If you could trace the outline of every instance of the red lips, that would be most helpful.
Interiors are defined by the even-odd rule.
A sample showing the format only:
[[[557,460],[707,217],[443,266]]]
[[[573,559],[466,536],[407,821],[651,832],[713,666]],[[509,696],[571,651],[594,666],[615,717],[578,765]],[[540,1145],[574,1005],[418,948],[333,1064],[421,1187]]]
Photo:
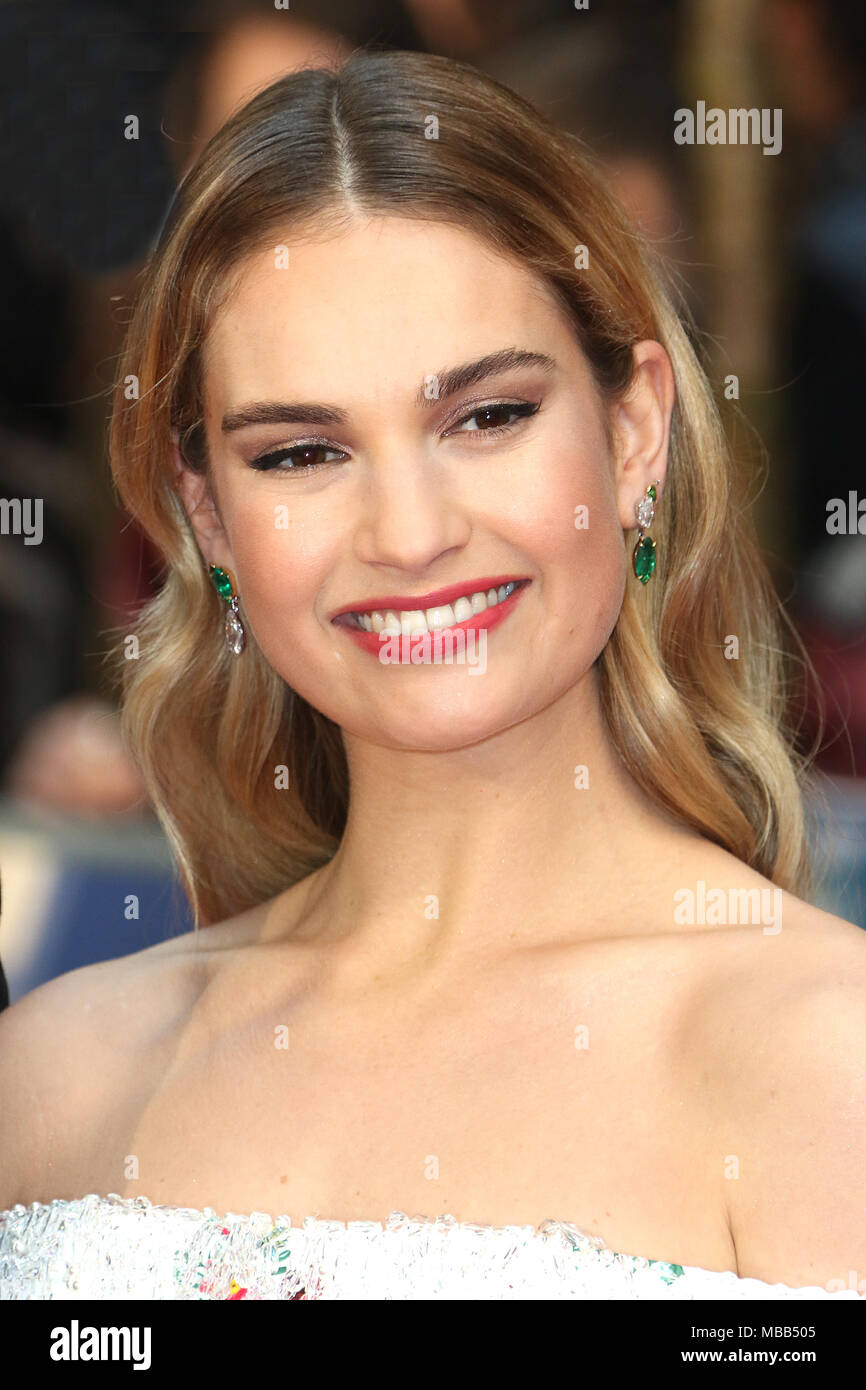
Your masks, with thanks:
[[[444,647],[447,640],[447,634],[465,634],[471,631],[490,630],[497,626],[507,618],[529,586],[530,580],[516,581],[518,585],[507,598],[447,629],[437,629],[427,634],[431,652],[435,653]],[[379,655],[385,642],[392,644],[396,642],[411,649],[412,642],[420,639],[401,635],[387,636],[383,633],[371,632],[348,623],[337,624],[358,646],[374,655]],[[434,654],[432,659],[439,660]]]
[[[508,583],[522,584],[523,577],[506,575],[489,577],[455,583],[422,595],[406,595],[365,598],[339,608],[332,616],[331,622],[347,613],[366,613],[377,611],[425,611],[429,608],[445,605],[462,596],[469,596],[477,592],[487,593],[491,588],[497,589]]]

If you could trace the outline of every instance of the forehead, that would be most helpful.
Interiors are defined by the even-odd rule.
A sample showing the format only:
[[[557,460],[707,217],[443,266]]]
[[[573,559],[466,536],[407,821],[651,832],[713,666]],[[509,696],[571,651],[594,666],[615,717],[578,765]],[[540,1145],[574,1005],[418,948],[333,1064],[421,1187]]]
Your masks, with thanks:
[[[569,324],[550,287],[530,269],[505,256],[473,233],[445,224],[385,217],[364,219],[328,239],[280,243],[277,234],[241,264],[211,326],[204,347],[205,392],[209,403],[278,393],[290,380],[293,395],[327,391],[378,396],[410,386],[442,367],[503,347],[518,346],[553,352],[558,338],[561,352],[578,351]]]

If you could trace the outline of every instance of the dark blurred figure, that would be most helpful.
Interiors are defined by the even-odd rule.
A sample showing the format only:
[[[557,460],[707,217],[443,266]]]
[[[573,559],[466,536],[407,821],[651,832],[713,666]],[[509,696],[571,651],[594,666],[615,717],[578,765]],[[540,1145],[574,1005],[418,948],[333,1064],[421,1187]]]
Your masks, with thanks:
[[[788,285],[779,332],[787,446],[792,608],[824,690],[827,726],[819,764],[826,772],[866,777],[866,471],[863,464],[862,429],[863,382],[866,378],[866,9],[861,0],[764,0],[763,32],[785,122],[783,217],[788,229]],[[836,535],[829,527],[828,505],[838,498],[853,528]],[[815,736],[820,712],[811,700],[805,712],[806,732]]]
[[[22,534],[5,534],[0,542],[0,642],[1,650],[0,788],[28,805],[99,817],[135,809],[143,796],[137,774],[119,739],[117,718],[102,670],[100,593],[106,537],[116,513],[104,458],[105,388],[111,373],[112,342],[98,331],[109,311],[104,276],[140,257],[171,187],[158,127],[159,48],[143,37],[138,20],[87,0],[72,7],[54,0],[0,6],[3,136],[0,148],[0,300],[5,314],[0,361],[0,490],[9,510],[38,505],[44,525],[38,543],[26,544]],[[132,111],[142,126],[135,141],[124,139],[124,124]]]
[[[8,217],[0,219],[0,299],[6,331],[0,352],[0,488],[9,529],[0,542],[0,781],[4,792],[30,802],[86,814],[120,811],[141,797],[137,774],[118,740],[114,710],[99,696],[88,692],[87,652],[92,636],[92,552],[102,542],[86,468],[69,444],[68,365],[73,339],[72,321],[77,292],[73,271],[46,251],[24,246]]]
[[[501,33],[491,50],[478,60],[479,66],[521,95],[566,131],[579,137],[603,164],[612,190],[632,218],[673,267],[689,247],[688,276],[678,283],[694,307],[699,297],[699,268],[694,265],[690,176],[680,148],[672,139],[672,115],[678,104],[678,5],[672,0],[659,0],[650,8],[626,1],[570,14],[557,5],[555,22],[538,23],[504,43]]]
[[[0,215],[0,313],[5,328],[0,345],[0,495],[9,505],[9,531],[0,542],[0,776],[34,713],[81,686],[85,626],[82,617],[86,580],[86,512],[76,480],[75,462],[65,448],[66,411],[48,405],[64,396],[64,368],[70,345],[71,277],[61,262],[25,248],[9,217]],[[41,508],[41,538],[33,545],[11,530],[15,520],[10,504],[26,501]]]

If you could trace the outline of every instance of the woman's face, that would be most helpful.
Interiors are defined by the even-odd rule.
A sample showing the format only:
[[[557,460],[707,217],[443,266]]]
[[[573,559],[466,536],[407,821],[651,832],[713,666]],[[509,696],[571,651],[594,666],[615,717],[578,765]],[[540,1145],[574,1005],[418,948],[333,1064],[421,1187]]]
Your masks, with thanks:
[[[648,482],[664,476],[667,429],[664,363],[632,409],[613,412],[618,461],[608,455],[599,396],[568,321],[543,283],[466,231],[434,223],[383,217],[365,220],[333,238],[251,256],[212,324],[203,356],[205,423],[216,510],[211,509],[202,478],[183,470],[184,498],[206,559],[232,569],[244,620],[271,665],[291,687],[350,734],[392,747],[437,751],[470,745],[545,708],[585,678],[616,624],[626,581],[622,531],[634,526],[634,505]],[[450,665],[435,637],[382,640],[346,619],[346,611],[382,614],[368,623],[413,633],[455,625]],[[510,581],[520,581],[498,614],[491,591]]]

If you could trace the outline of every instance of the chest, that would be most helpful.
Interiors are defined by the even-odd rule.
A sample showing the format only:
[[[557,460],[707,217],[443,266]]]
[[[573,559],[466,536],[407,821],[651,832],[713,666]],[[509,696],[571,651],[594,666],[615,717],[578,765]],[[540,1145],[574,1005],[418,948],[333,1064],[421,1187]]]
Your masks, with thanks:
[[[207,1019],[174,1040],[170,1061],[147,1084],[112,1148],[132,1162],[102,1190],[227,1211],[382,1220],[393,1210],[431,1217],[450,1211],[459,1220],[498,1225],[565,1219],[623,1252],[719,1268],[734,1266],[694,1065],[679,1047],[674,1003],[662,1014],[646,981],[630,990],[585,980],[573,987],[540,977],[523,991],[477,988],[470,1008],[464,1002],[417,1008],[383,995],[371,1008],[328,1010],[304,1000],[255,1006],[229,1028]]]

